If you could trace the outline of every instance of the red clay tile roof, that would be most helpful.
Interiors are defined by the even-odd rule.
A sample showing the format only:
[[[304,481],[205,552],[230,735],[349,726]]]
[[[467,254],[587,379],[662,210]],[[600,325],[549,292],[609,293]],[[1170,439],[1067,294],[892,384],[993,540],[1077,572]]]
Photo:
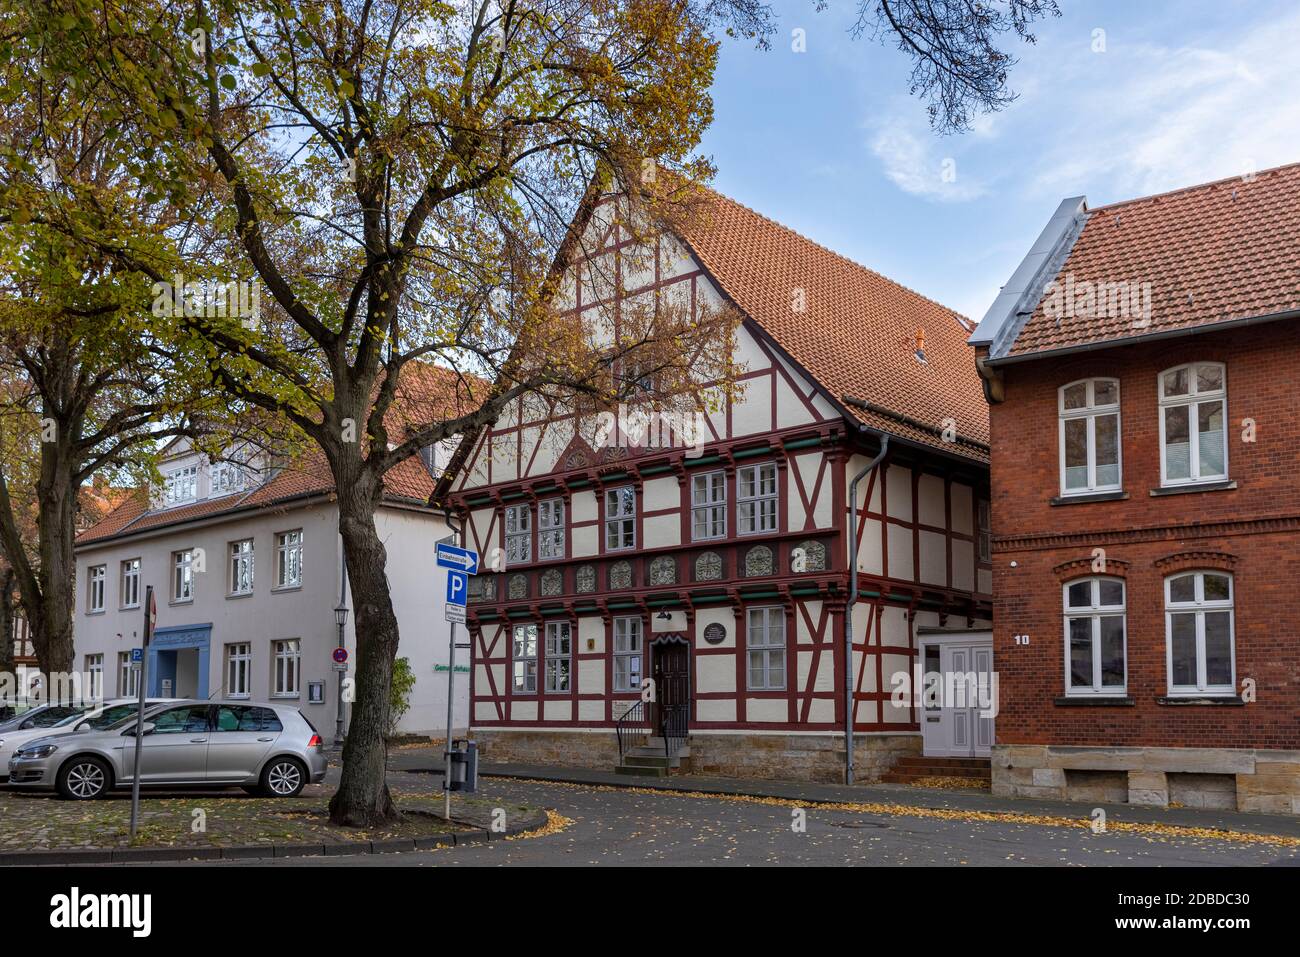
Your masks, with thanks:
[[[987,408],[974,364],[974,351],[966,342],[971,330],[959,314],[817,244],[799,234],[712,190],[705,190],[706,215],[688,222],[681,235],[725,294],[784,349],[837,402],[846,394],[895,413],[890,415],[849,406],[848,411],[870,427],[971,459],[987,462],[987,449],[964,442],[943,442],[942,432],[951,419],[959,436],[987,445],[989,433]],[[806,310],[798,313],[791,307],[796,289],[801,289]],[[918,335],[923,335],[925,364],[915,357]]]
[[[1063,315],[1059,322],[1043,308],[1049,297],[1044,296],[1006,354],[1014,356],[1300,310],[1300,163],[1260,172],[1250,182],[1241,176],[1093,209],[1056,278],[1059,284],[1072,276],[1077,301],[1081,283],[1150,283],[1150,322],[1144,326],[1141,315]],[[1121,313],[1107,304],[1093,313]]]
[[[78,546],[118,536],[256,508],[270,508],[300,498],[331,493],[335,485],[322,452],[314,446],[279,466],[266,481],[248,491],[177,507],[150,510],[147,489],[134,490],[120,505],[77,537]],[[386,419],[392,443],[402,441],[407,422],[428,421],[435,415],[457,416],[477,408],[485,382],[472,376],[459,376],[451,370],[425,363],[406,367],[394,406]],[[426,504],[436,483],[419,456],[411,456],[389,470],[385,476],[385,498]]]

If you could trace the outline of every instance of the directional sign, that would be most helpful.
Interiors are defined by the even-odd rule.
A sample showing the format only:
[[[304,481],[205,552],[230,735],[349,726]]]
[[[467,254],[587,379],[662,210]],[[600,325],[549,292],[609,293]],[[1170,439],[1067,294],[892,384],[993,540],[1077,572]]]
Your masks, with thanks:
[[[468,576],[462,572],[451,570],[447,572],[446,603],[463,606],[466,604]]]
[[[332,657],[335,663],[341,665],[347,663],[349,656],[348,651],[344,648],[337,648],[332,652]]]
[[[469,575],[477,574],[478,564],[478,555],[475,551],[440,542],[436,546],[436,564],[441,567],[457,570]]]

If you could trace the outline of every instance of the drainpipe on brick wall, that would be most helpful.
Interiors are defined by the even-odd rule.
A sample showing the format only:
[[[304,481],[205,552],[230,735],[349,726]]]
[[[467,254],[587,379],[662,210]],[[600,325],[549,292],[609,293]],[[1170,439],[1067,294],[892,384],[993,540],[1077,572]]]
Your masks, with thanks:
[[[852,615],[858,595],[858,541],[857,528],[858,522],[857,489],[860,481],[881,463],[889,449],[890,436],[863,426],[858,426],[862,431],[876,436],[880,441],[879,452],[851,479],[849,496],[851,516],[847,535],[848,545],[847,549],[850,573],[850,590],[845,612],[844,644],[845,650],[845,674],[844,685],[846,709],[845,720],[846,751],[845,768],[845,781],[848,786],[854,784],[854,748],[853,733],[854,717],[853,660],[852,656],[853,644]]]

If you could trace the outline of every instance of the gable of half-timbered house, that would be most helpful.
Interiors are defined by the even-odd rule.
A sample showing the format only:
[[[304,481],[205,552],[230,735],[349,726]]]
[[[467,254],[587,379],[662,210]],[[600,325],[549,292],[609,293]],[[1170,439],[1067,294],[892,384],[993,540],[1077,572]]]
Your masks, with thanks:
[[[562,305],[596,321],[613,298],[657,294],[702,310],[733,306],[743,315],[733,344],[739,390],[712,406],[701,404],[698,445],[616,435],[613,441],[593,442],[593,428],[533,398],[519,400],[476,440],[447,497],[465,518],[465,543],[480,553],[487,572],[472,583],[472,722],[489,755],[579,764],[618,762],[616,725],[636,708],[646,678],[679,687],[694,765],[746,774],[772,768],[771,751],[799,737],[806,752],[796,773],[825,778],[835,774],[834,735],[844,727],[844,632],[849,576],[850,481],[892,436],[892,452],[859,485],[856,529],[859,597],[853,612],[854,727],[879,771],[899,752],[919,749],[917,709],[890,703],[893,675],[910,673],[919,653],[917,630],[952,622],[972,629],[987,617],[989,573],[979,529],[987,481],[982,424],[966,391],[979,395],[956,315],[720,197],[717,225],[686,237],[661,233],[647,249],[619,225],[612,201],[596,220],[599,236],[563,286]],[[745,257],[746,251],[765,262],[773,284],[765,288]],[[863,335],[875,335],[884,366],[861,353]],[[731,228],[733,249],[719,245],[714,230]],[[908,378],[931,376],[938,397]],[[862,308],[863,329],[851,328],[854,306]]]

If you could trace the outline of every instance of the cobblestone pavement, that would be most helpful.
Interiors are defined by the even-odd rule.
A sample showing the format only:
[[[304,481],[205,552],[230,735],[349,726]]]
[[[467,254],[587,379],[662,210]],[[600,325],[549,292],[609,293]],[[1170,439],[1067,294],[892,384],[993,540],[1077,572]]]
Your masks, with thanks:
[[[295,799],[274,799],[250,796],[237,789],[168,792],[146,791],[141,800],[140,844],[165,847],[200,847],[287,843],[342,843],[425,836],[446,830],[450,827],[433,815],[442,811],[441,795],[431,789],[429,775],[401,775],[393,782],[394,798],[401,809],[414,812],[394,826],[364,831],[329,826],[326,808],[337,771],[332,771],[328,783],[309,786]],[[77,802],[58,799],[53,794],[0,788],[0,852],[9,851],[129,847],[130,794],[125,791],[95,802]],[[488,825],[497,802],[458,798],[453,814],[482,828]],[[506,814],[522,814],[524,809],[507,804]]]
[[[1150,824],[1128,824],[1127,828],[1094,834],[1077,807],[1064,806],[1053,816],[871,804],[804,809],[802,831],[794,800],[697,796],[580,784],[483,778],[477,797],[496,806],[550,807],[566,820],[543,836],[525,837],[482,845],[378,856],[347,856],[247,863],[344,866],[653,865],[1041,865],[1052,866],[1199,865],[1300,865],[1300,842],[1287,836],[1272,844],[1252,835]],[[390,780],[399,788],[436,794],[441,781],[436,775],[390,772]],[[222,863],[211,866],[240,866],[243,862]]]

